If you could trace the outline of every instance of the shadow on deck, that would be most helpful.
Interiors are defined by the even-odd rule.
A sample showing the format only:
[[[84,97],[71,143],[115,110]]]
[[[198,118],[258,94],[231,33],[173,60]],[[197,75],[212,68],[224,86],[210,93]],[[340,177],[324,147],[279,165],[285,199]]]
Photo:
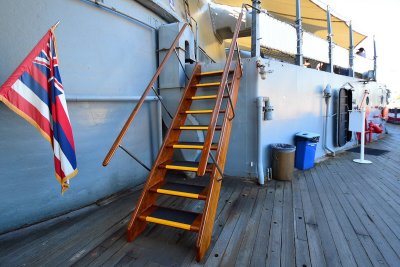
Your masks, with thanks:
[[[71,266],[127,265],[138,266],[185,266],[194,265],[217,266],[354,266],[400,266],[400,126],[390,125],[390,134],[367,147],[385,149],[391,151],[381,156],[365,156],[374,163],[370,165],[361,165],[351,162],[360,155],[348,152],[318,164],[311,171],[297,172],[292,183],[272,181],[265,187],[260,187],[251,181],[237,178],[226,178],[223,184],[213,236],[213,240],[207,255],[201,263],[195,262],[195,234],[161,226],[150,226],[135,242],[127,243],[125,238],[126,224],[141,191],[129,191],[110,203],[101,203],[45,223],[0,236],[0,266]],[[197,202],[178,199],[172,200],[160,199],[164,206],[177,206],[196,211],[201,211],[201,205]]]

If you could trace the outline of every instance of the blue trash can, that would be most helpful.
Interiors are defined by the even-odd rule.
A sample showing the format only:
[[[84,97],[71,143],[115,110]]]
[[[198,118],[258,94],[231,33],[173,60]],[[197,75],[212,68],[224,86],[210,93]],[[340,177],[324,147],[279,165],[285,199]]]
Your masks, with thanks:
[[[320,135],[315,133],[307,132],[300,132],[295,135],[296,144],[295,163],[295,167],[300,170],[305,170],[310,169],[314,167],[315,154],[318,142],[319,142]]]

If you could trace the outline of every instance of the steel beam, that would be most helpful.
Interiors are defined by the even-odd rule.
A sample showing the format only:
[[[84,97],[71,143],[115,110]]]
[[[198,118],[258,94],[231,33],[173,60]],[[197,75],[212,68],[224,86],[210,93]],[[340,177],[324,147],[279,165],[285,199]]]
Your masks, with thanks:
[[[349,75],[350,77],[354,77],[354,52],[353,37],[352,24],[350,20],[349,29]]]
[[[260,55],[260,39],[259,18],[259,13],[260,5],[261,1],[257,0],[253,0],[252,2],[252,6],[256,8],[252,8],[252,18],[251,39],[251,56],[254,57],[259,57]]]
[[[329,47],[329,61],[328,72],[332,73],[333,71],[333,67],[332,52],[333,48],[332,37],[332,30],[331,17],[330,8],[331,7],[327,6],[327,24],[328,34],[327,38]]]
[[[301,0],[296,0],[296,22],[297,42],[297,46],[296,63],[297,65],[302,66],[303,64],[303,57],[302,50],[303,36],[302,32],[303,32],[302,26],[301,11]]]

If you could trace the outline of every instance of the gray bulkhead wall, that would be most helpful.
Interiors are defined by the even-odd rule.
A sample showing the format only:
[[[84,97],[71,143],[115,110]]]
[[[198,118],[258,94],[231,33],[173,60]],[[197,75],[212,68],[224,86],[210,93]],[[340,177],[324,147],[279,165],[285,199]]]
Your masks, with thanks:
[[[356,82],[357,79],[307,68],[267,59],[262,60],[268,70],[272,71],[265,80],[261,79],[256,66],[256,58],[243,59],[244,69],[244,75],[241,81],[238,103],[236,109],[236,118],[234,119],[225,171],[227,175],[247,177],[257,177],[257,113],[256,100],[257,96],[269,97],[270,101],[274,108],[273,115],[273,120],[262,122],[262,144],[264,168],[271,167],[270,160],[270,151],[269,144],[274,143],[281,143],[294,144],[294,134],[300,131],[306,131],[323,134],[323,122],[325,114],[325,101],[322,95],[323,90],[329,83],[334,91],[339,89],[348,82]],[[334,118],[328,119],[327,144],[329,148],[339,149],[334,147]],[[322,158],[326,153],[322,146],[322,137],[317,146],[316,158]],[[331,97],[329,115],[334,114],[333,100]],[[353,145],[349,142],[346,147]]]
[[[79,208],[121,190],[143,183],[149,173],[119,149],[107,168],[102,167],[102,162],[108,150],[137,101],[92,101],[88,102],[68,101],[69,112],[74,134],[79,173],[71,182],[71,188],[62,196],[60,192],[60,186],[54,176],[53,156],[51,146],[41,136],[37,130],[2,104],[0,104],[0,197],[0,233]],[[0,50],[0,85],[4,82],[50,27],[60,19],[61,23],[56,31],[59,55],[60,71],[67,97],[123,97],[140,96],[157,68],[155,30],[80,0],[50,0],[34,1],[15,0],[0,2],[0,31],[1,35]],[[156,102],[152,101],[145,104],[122,144],[148,165],[151,166],[158,150],[158,140],[157,109]],[[104,4],[110,6],[157,28],[165,21],[136,2],[129,0],[104,0]]]

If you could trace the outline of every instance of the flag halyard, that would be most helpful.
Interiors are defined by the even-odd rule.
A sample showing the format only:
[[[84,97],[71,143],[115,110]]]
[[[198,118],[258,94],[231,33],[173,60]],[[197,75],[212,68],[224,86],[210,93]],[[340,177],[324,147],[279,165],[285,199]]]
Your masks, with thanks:
[[[68,180],[78,173],[76,160],[74,140],[66,103],[64,91],[58,67],[58,62],[55,44],[55,37],[52,29],[50,29],[14,72],[0,88],[0,100],[12,110],[32,124],[52,146],[54,154],[55,175],[62,187],[62,193],[69,188],[69,184]]]

